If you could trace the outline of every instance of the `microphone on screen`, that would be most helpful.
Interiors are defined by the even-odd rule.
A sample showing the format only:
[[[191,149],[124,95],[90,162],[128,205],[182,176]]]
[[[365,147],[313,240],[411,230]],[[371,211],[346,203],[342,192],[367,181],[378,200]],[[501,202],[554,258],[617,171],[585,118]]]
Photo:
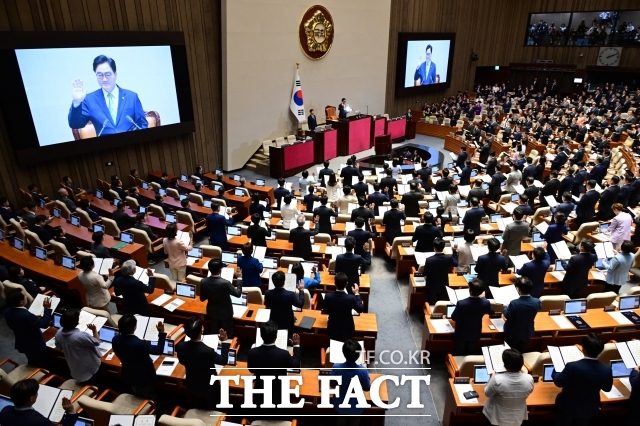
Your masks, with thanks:
[[[127,114],[126,119],[135,126],[137,130],[142,130],[135,122],[132,118],[132,117],[128,115]]]
[[[102,125],[102,127],[100,131],[97,136],[100,137],[107,124],[109,124],[109,122],[108,118],[106,119],[105,119]]]

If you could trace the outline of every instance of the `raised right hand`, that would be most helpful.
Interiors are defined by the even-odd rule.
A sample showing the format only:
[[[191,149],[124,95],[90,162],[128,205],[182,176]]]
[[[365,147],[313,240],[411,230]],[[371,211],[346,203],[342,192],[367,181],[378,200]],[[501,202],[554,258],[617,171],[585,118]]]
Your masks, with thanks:
[[[353,287],[353,291],[354,295],[358,295],[359,293],[359,288],[358,284],[354,284]]]
[[[299,346],[300,344],[300,337],[298,334],[294,333],[291,340],[293,346]]]
[[[83,84],[82,80],[78,79],[77,79],[72,82],[72,88],[73,103],[75,104],[79,104],[83,102],[86,96],[87,92],[83,85]]]
[[[162,322],[158,322],[156,325],[156,327],[159,333],[164,333],[164,324]]]
[[[43,301],[43,307],[46,309],[50,309],[51,307],[51,299],[50,297],[46,297]]]

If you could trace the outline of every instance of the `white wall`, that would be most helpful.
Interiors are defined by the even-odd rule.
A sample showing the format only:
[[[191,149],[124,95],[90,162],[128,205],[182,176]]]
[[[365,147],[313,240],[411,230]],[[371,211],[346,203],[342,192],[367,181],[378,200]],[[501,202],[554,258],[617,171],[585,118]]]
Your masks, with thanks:
[[[343,96],[354,110],[358,110],[372,114],[384,113],[390,14],[390,0],[326,0],[321,3],[332,15],[335,27],[333,46],[322,60],[310,60],[304,54],[298,42],[299,23],[305,11],[314,4],[293,0],[222,0],[223,112],[223,169],[230,170],[241,168],[265,140],[289,134],[297,127],[297,121],[289,109],[295,73],[295,62],[300,62],[300,75],[307,116],[310,108],[314,108],[320,122],[324,122],[324,108],[328,105],[337,106]]]

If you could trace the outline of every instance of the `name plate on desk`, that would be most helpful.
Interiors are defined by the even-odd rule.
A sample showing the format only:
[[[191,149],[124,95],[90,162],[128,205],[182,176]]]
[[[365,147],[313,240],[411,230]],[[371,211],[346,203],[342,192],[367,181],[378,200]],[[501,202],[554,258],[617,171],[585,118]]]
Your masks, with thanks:
[[[549,315],[551,316],[555,315],[559,315],[561,314],[561,310],[559,309],[551,309],[553,310],[549,310]]]
[[[604,312],[609,312],[617,310],[615,309],[617,308],[613,305],[608,305],[610,306],[605,306],[604,308]]]
[[[502,313],[500,312],[495,312],[497,313],[490,314],[489,317],[490,318],[502,318]]]
[[[468,377],[457,377],[455,378],[454,379],[454,384],[469,384],[470,382],[470,378]]]
[[[411,244],[409,243],[402,243],[402,247],[411,247]]]
[[[432,319],[443,319],[443,314],[441,313],[432,313],[430,317]]]

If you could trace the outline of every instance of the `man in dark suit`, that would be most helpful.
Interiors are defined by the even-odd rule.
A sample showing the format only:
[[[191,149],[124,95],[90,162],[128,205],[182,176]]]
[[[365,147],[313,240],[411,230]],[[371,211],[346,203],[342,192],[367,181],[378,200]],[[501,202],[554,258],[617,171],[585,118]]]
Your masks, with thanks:
[[[259,213],[256,213],[251,216],[251,220],[252,224],[247,229],[247,236],[251,241],[254,246],[259,246],[266,247],[266,238],[270,236],[270,233],[268,229],[261,226],[260,225],[262,218]]]
[[[530,205],[529,204],[529,197],[525,194],[523,192],[523,194],[519,196],[518,203],[518,208],[520,208],[525,216],[529,216],[533,214],[534,212]]]
[[[581,346],[585,357],[580,360],[567,363],[561,373],[554,370],[552,374],[555,385],[563,390],[557,395],[555,402],[556,412],[556,425],[588,425],[591,418],[597,416],[600,405],[600,390],[607,392],[611,390],[613,385],[612,369],[597,359],[604,348],[604,342],[593,333],[582,338]]]
[[[241,280],[237,280],[235,286],[227,280],[221,277],[222,262],[221,259],[215,258],[208,262],[209,271],[211,275],[201,281],[200,290],[200,301],[208,301],[206,310],[210,320],[212,330],[218,330],[222,328],[226,331],[229,338],[233,338],[233,309],[231,300],[231,296],[236,297],[240,297],[242,293],[242,285]]]
[[[138,205],[144,207],[148,206],[148,204],[146,200],[142,197],[139,194],[137,187],[131,187],[129,190],[129,194],[128,196],[134,199],[138,202]]]
[[[352,309],[359,313],[363,312],[363,307],[361,298],[359,294],[359,287],[356,283],[352,288],[353,294],[349,294],[344,291],[348,283],[348,278],[346,274],[342,273],[337,273],[335,279],[336,291],[328,293],[324,297],[323,313],[328,314],[328,320],[327,331],[330,339],[341,341],[352,338],[355,331],[355,326],[353,320]]]
[[[136,221],[133,227],[140,230],[145,232],[149,238],[152,243],[159,238],[153,231],[150,226],[145,223],[146,219],[146,213],[136,213]]]
[[[527,157],[526,160],[526,167],[523,168],[522,175],[521,183],[523,186],[526,181],[527,177],[532,176],[535,174],[535,167],[533,164],[533,158],[531,157]]]
[[[491,150],[489,154],[489,160],[486,165],[486,174],[490,176],[494,175],[497,169],[498,163],[498,161],[496,157],[495,151]]]
[[[374,215],[379,215],[378,207],[383,205],[383,203],[389,201],[389,196],[386,192],[386,187],[384,193],[380,191],[381,187],[378,183],[374,183],[374,193],[370,194],[367,199],[368,204],[374,204]]]
[[[475,197],[480,202],[487,196],[486,191],[486,190],[482,188],[483,181],[479,179],[478,179],[473,183],[473,187],[469,192],[466,198],[468,200],[470,200]]]
[[[571,192],[573,189],[575,181],[574,171],[573,168],[569,168],[564,179],[560,181],[560,184],[558,188],[556,198],[560,203],[562,195],[566,192]],[[540,200],[542,203],[542,196]]]
[[[149,355],[162,355],[164,350],[166,335],[163,322],[155,323],[158,333],[158,340],[155,346],[148,341],[142,340],[134,334],[137,326],[137,318],[133,315],[125,314],[118,321],[119,334],[114,337],[112,343],[113,350],[121,362],[121,370],[120,379],[131,386],[133,394],[141,398],[150,399],[155,399],[155,389],[156,371],[152,360]]]
[[[350,157],[347,161],[347,166],[341,170],[340,177],[343,178],[343,186],[351,186],[353,183],[353,177],[357,178],[362,175],[357,164],[354,167],[354,162]]]
[[[550,265],[550,258],[548,252],[546,251],[547,247],[546,241],[541,247],[536,247],[533,252],[534,259],[524,264],[521,269],[515,271],[517,274],[530,280],[532,287],[527,293],[528,294],[535,298],[539,298],[542,294],[544,287],[544,279],[547,271]]]
[[[129,259],[122,264],[121,271],[121,275],[114,280],[113,285],[115,296],[121,296],[123,301],[122,308],[123,312],[132,315],[136,314],[147,316],[149,315],[150,310],[146,295],[154,292],[155,286],[155,277],[153,277],[153,270],[147,267],[148,284],[145,284],[132,276],[136,271],[136,261]]]
[[[127,195],[126,191],[123,189],[123,185],[122,181],[118,179],[114,182],[113,186],[114,186],[113,190],[119,195],[121,202],[125,202],[125,199]],[[177,179],[173,179],[176,181],[176,187],[177,185]]]
[[[589,271],[594,265],[597,259],[594,249],[594,243],[588,239],[583,239],[580,245],[580,253],[572,256],[568,262],[563,262],[566,271],[564,279],[561,284],[561,290],[562,294],[566,295],[573,299],[580,298],[582,289],[587,287],[589,279]]]
[[[442,178],[437,180],[435,185],[434,187],[437,192],[446,192],[450,189],[449,188],[453,183],[453,179],[449,177],[449,170],[445,168],[441,171],[442,175]]]
[[[185,383],[193,408],[204,410],[215,410],[220,398],[220,385],[217,381],[214,385],[210,385],[210,379],[212,375],[217,375],[215,365],[226,365],[228,360],[228,352],[230,345],[227,341],[227,335],[224,329],[219,330],[218,346],[221,347],[221,354],[217,353],[216,349],[208,346],[201,341],[204,330],[203,322],[197,316],[191,316],[184,326],[185,334],[189,337],[189,341],[183,340],[176,345],[176,350],[179,361],[186,369]]]
[[[588,172],[583,161],[577,163],[579,170],[575,175],[574,184],[572,191],[573,195],[577,196],[584,191],[585,187],[585,183],[587,182],[588,178]]]
[[[600,198],[598,206],[598,216],[599,220],[603,221],[607,221],[613,218],[614,214],[612,208],[613,205],[617,200],[620,193],[621,189],[619,185],[619,177],[614,175],[609,180],[609,186],[600,194]]]
[[[477,345],[480,339],[482,326],[482,318],[487,314],[494,314],[490,301],[480,295],[485,291],[484,283],[480,279],[476,278],[469,283],[469,297],[458,301],[451,317],[455,322],[454,341],[454,356],[466,356],[475,354]]]
[[[527,196],[528,203],[532,210],[536,209],[535,208],[535,198],[539,196],[540,191],[538,187],[534,183],[535,180],[533,176],[529,176],[526,180],[524,184],[525,188],[523,195]]]
[[[391,198],[390,205],[391,209],[386,212],[383,217],[382,224],[386,227],[385,232],[385,241],[390,244],[392,244],[394,239],[402,235],[402,230],[401,221],[404,221],[406,218],[406,213],[402,210],[398,210],[398,202],[395,198]]]
[[[420,209],[419,202],[423,200],[424,196],[422,192],[418,190],[416,183],[411,183],[409,187],[411,191],[403,193],[401,201],[404,206],[406,216],[411,217],[418,217],[420,213]]]
[[[52,319],[51,299],[46,297],[43,303],[44,310],[42,316],[37,316],[30,312],[26,308],[27,300],[21,289],[11,289],[6,297],[7,308],[4,312],[4,316],[8,327],[14,332],[15,342],[15,349],[19,352],[23,353],[27,358],[28,364],[37,367],[48,368],[49,364],[49,360],[48,353],[41,329],[47,329]]]
[[[459,175],[459,185],[463,186],[470,185],[470,179],[472,170],[471,165],[471,161],[466,159],[465,164],[465,165]]]
[[[431,167],[427,163],[423,161],[421,164],[421,169],[416,170],[421,179],[424,183],[425,185],[423,187],[425,190],[429,188],[430,182],[429,182],[432,172],[432,171]]]
[[[53,235],[44,227],[47,222],[47,218],[43,215],[37,215],[35,218],[35,224],[29,229],[33,232],[39,237],[43,244],[49,244],[50,239],[53,239]]]
[[[120,231],[124,231],[134,226],[136,222],[136,220],[125,212],[126,202],[120,201],[116,207],[116,209],[112,214],[112,218],[116,223]]]
[[[209,238],[210,244],[220,247],[222,250],[226,250],[228,246],[227,240],[226,229],[227,226],[232,226],[235,221],[231,215],[227,220],[224,215],[220,213],[220,205],[216,203],[212,203],[211,206],[212,213],[206,217],[207,228],[209,232]]]
[[[284,289],[285,281],[285,275],[282,271],[278,271],[273,274],[271,278],[275,288],[266,291],[264,298],[266,308],[270,310],[270,320],[276,323],[279,329],[288,330],[289,336],[293,335],[295,321],[295,317],[293,313],[292,306],[302,308],[304,301],[304,282],[302,279],[298,284],[298,293]]]
[[[312,246],[310,238],[318,234],[319,222],[316,222],[316,229],[310,230],[304,228],[305,220],[304,215],[299,215],[296,219],[297,227],[290,230],[289,235],[289,242],[293,242],[293,248],[295,255],[304,259],[309,259],[312,252]],[[317,212],[322,206],[316,209]],[[322,200],[326,200],[325,196]]]
[[[492,201],[498,202],[501,196],[502,190],[502,182],[505,182],[507,178],[501,171],[501,165],[502,164],[498,163],[498,168],[495,174],[493,175],[489,184],[489,196]]]
[[[371,263],[366,263],[364,259],[359,255],[353,253],[357,241],[352,237],[347,237],[345,241],[345,246],[346,253],[337,255],[335,265],[335,269],[336,273],[342,272],[346,274],[348,278],[348,284],[347,289],[350,293],[353,284],[360,284],[359,280],[361,268]]]
[[[359,207],[352,210],[351,215],[351,222],[355,222],[358,217],[362,217],[364,220],[365,229],[369,232],[371,230],[370,225],[371,220],[375,221],[374,211],[371,209],[366,207],[366,202],[365,197],[358,197],[358,201]]]
[[[313,212],[314,208],[314,206],[313,208],[315,202],[320,202],[321,198],[321,197],[315,194],[315,187],[313,186],[309,186],[308,190],[308,194],[303,197],[303,204],[304,202],[306,208],[306,212]]]
[[[37,186],[33,184],[29,184],[28,186],[28,190],[33,199],[33,201],[37,204],[39,204],[41,200],[45,200],[45,202],[48,201],[48,197],[47,197],[39,192],[39,190]]]
[[[280,211],[282,198],[287,195],[290,195],[290,191],[288,189],[284,188],[284,186],[286,182],[284,178],[279,178],[278,181],[278,187],[274,189],[274,197],[277,205],[277,209]]]
[[[532,283],[530,279],[526,277],[518,277],[515,281],[515,286],[520,296],[519,298],[511,301],[504,309],[503,314],[505,318],[504,333],[506,343],[512,348],[517,350],[521,353],[523,353],[528,342],[534,334],[534,322],[537,312],[541,310],[541,303],[539,299],[531,296]]]
[[[71,256],[75,256],[78,251],[76,244],[70,239],[66,237],[66,234],[63,228],[58,226],[53,229],[54,240],[64,245],[67,250]]]
[[[254,389],[265,389],[265,383],[261,376],[273,376],[276,378],[271,383],[271,391],[269,392],[273,404],[277,405],[281,403],[282,385],[280,377],[287,375],[287,368],[300,368],[301,355],[300,338],[297,334],[293,334],[291,340],[293,347],[293,355],[290,355],[288,351],[277,347],[275,344],[277,338],[278,326],[274,321],[269,321],[260,325],[260,334],[264,344],[250,349],[247,355],[247,366],[250,372],[256,376],[254,384]],[[264,394],[257,394],[254,398],[255,403],[259,407],[263,404],[264,398]],[[268,409],[269,414],[276,413],[279,409]]]
[[[35,224],[36,217],[37,215],[36,211],[37,211],[36,207],[37,207],[36,203],[32,201],[26,202],[26,211],[21,214],[22,219],[27,225],[30,230]]]
[[[464,232],[470,229],[474,231],[475,235],[480,235],[481,224],[482,218],[486,216],[486,212],[483,207],[479,207],[480,201],[477,197],[473,197],[468,199],[472,208],[466,211],[465,215],[462,219],[462,223],[464,224]]]
[[[491,144],[490,140],[486,140],[480,148],[479,151],[479,159],[478,161],[482,164],[486,165],[488,161],[491,149]],[[475,134],[476,142],[479,142],[481,132],[479,128],[476,128]]]
[[[382,191],[387,193],[387,194],[390,199],[394,197],[394,189],[397,185],[397,179],[392,177],[392,172],[391,168],[387,168],[385,171],[386,176],[380,179],[380,187]]]
[[[0,424],[5,425],[44,426],[49,426],[53,424],[50,420],[32,407],[36,403],[40,386],[36,379],[31,378],[29,379],[20,380],[13,384],[10,391],[11,404],[6,404],[0,413]],[[62,401],[62,407],[65,413],[59,424],[62,426],[76,426],[78,419],[78,415],[75,411],[73,403],[67,398],[63,396]]]
[[[324,176],[329,176],[335,172],[328,166],[330,166],[330,162],[325,160],[323,164],[324,168],[323,167],[318,174],[318,181],[322,184],[319,186],[325,186],[323,185],[324,181]]]
[[[602,163],[604,159],[599,155],[596,159],[596,163],[586,177],[590,180],[595,180],[597,184],[601,184],[604,177],[607,171]]]
[[[361,216],[357,216],[354,221],[356,229],[349,231],[347,235],[355,239],[355,244],[354,253],[361,256],[366,264],[371,264],[371,257],[369,251],[368,241],[377,237],[377,233],[363,229],[366,220]],[[375,232],[375,221],[371,221],[371,227]]]
[[[342,98],[341,102],[338,107],[339,114],[338,118],[341,119],[346,119],[347,117],[348,112],[347,109],[346,98]]]
[[[419,226],[416,228],[412,237],[412,241],[418,241],[414,251],[421,252],[433,252],[434,250],[433,244],[436,238],[443,238],[443,233],[439,226],[434,225],[434,218],[431,212],[427,211],[424,215],[424,224]]]
[[[629,199],[633,190],[633,186],[632,185],[635,180],[632,175],[626,175],[624,179],[624,185],[620,189],[620,191],[618,195],[617,202],[622,204],[626,208],[629,204]]]
[[[315,114],[314,109],[310,109],[310,113],[307,120],[308,127],[310,131],[314,131],[317,126],[317,119]]]
[[[499,240],[495,238],[491,238],[490,240],[485,240],[488,248],[488,253],[478,257],[476,267],[476,273],[478,274],[478,278],[486,285],[487,297],[491,297],[490,286],[499,287],[499,273],[507,271],[508,267],[507,250],[503,249],[501,253],[497,253],[501,245]]]
[[[433,241],[433,248],[436,254],[426,259],[423,271],[426,281],[426,299],[428,303],[433,304],[439,300],[448,300],[446,289],[449,281],[449,274],[452,268],[458,265],[458,253],[454,245],[453,254],[450,256],[443,253],[445,242],[442,238],[438,238]]]
[[[364,181],[364,177],[365,176],[362,175],[358,176],[358,182],[353,185],[351,188],[355,190],[355,194],[357,197],[361,197],[366,198],[368,190],[368,186]]]
[[[176,210],[178,211],[188,213],[191,217],[194,223],[195,224],[199,222],[200,222],[201,218],[200,217],[195,211],[190,208],[190,203],[188,199],[184,199],[180,201],[181,205],[182,206]]]
[[[552,196],[556,199],[556,195],[561,185],[561,182],[558,178],[558,171],[554,170],[550,172],[550,178],[544,185],[540,190],[539,197],[540,207],[547,207],[548,203],[544,197],[547,196]]]
[[[574,205],[572,201],[572,196],[571,192],[565,192],[562,196],[562,202],[555,207],[551,208],[552,220],[553,223],[553,217],[557,212],[561,212],[566,215],[564,216],[569,218],[569,214],[574,210]]]
[[[464,145],[461,146],[461,151],[458,155],[455,164],[456,167],[463,168],[468,157],[467,149],[468,148]]]
[[[100,220],[101,220],[101,216],[93,210],[90,207],[90,201],[84,198],[80,200],[80,204],[79,208],[80,208],[88,214],[90,219],[94,222]]]
[[[412,178],[406,182],[408,183],[407,184],[415,183],[419,189],[423,192],[425,191],[428,186],[421,178],[417,170],[413,170],[415,171],[412,171]]]
[[[595,190],[596,182],[595,180],[588,180],[586,184],[586,193],[579,199],[576,210],[576,223],[578,227],[582,224],[591,220],[591,218],[596,214],[595,207],[600,199],[600,194]]]

